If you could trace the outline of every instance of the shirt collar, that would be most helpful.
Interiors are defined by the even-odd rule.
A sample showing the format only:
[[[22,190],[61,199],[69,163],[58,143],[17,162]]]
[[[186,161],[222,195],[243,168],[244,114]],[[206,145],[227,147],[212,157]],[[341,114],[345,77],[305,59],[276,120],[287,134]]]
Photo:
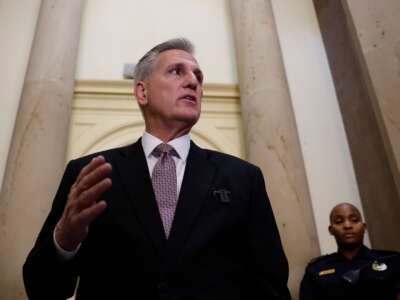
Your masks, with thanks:
[[[190,148],[190,135],[189,133],[174,139],[168,142],[168,144],[172,146],[178,154],[180,158],[186,161]],[[146,158],[149,158],[153,151],[155,147],[157,147],[160,143],[164,143],[161,140],[145,131],[142,136],[141,143],[142,141],[142,145]]]

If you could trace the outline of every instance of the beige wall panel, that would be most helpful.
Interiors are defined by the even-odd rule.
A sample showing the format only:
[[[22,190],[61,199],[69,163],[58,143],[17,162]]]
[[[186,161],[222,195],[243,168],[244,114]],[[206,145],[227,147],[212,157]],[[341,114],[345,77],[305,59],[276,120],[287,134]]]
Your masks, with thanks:
[[[71,159],[95,152],[132,143],[140,137],[144,129],[144,122],[138,106],[133,94],[133,88],[132,81],[125,80],[117,81],[86,81],[82,80],[76,82],[75,99],[73,107],[68,153],[67,158]],[[191,131],[192,138],[199,146],[224,152],[243,158],[245,158],[238,87],[231,85],[205,84],[201,118]]]
[[[196,50],[196,56],[204,72],[206,82],[213,82],[231,84],[237,84],[236,63],[228,0],[150,0],[146,1],[132,0],[87,0],[83,19],[80,48],[77,71],[77,78],[84,79],[117,80],[122,79],[123,63],[136,63],[144,53],[157,44],[171,38],[180,37],[187,37],[194,43]]]

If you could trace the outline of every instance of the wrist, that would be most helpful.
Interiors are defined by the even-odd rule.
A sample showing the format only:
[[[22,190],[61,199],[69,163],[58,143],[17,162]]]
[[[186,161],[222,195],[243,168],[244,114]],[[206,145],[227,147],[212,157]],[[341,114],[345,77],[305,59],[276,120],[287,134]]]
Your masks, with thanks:
[[[81,242],[77,241],[77,242],[71,240],[67,235],[62,227],[61,223],[59,221],[56,226],[54,232],[54,240],[57,246],[61,248],[61,250],[63,250],[68,252],[72,252],[76,251]]]
[[[81,244],[80,242],[77,247],[72,251],[69,251],[61,247],[61,245],[57,242],[56,237],[56,228],[53,233],[53,240],[56,250],[57,254],[60,259],[64,261],[68,261],[75,257],[75,256],[80,248]]]

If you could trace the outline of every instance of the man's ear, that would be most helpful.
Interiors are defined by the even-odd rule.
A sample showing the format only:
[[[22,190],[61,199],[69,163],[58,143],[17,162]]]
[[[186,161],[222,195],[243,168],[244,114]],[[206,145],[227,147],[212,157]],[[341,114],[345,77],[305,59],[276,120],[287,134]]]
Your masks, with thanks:
[[[147,96],[147,86],[145,82],[143,81],[138,81],[135,85],[134,90],[135,96],[137,100],[139,105],[142,107],[146,105],[147,105],[148,101]]]

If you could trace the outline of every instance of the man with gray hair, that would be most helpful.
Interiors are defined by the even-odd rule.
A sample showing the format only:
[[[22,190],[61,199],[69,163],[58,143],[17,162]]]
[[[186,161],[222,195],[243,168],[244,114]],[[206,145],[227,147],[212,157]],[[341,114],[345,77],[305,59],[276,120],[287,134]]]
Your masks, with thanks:
[[[68,164],[48,217],[24,266],[24,280],[27,294],[30,299],[65,299],[72,296],[79,278],[76,299],[211,299],[291,299],[287,288],[288,266],[271,207],[265,189],[263,177],[259,168],[235,157],[209,150],[201,149],[190,140],[189,132],[200,116],[201,107],[203,74],[193,55],[193,46],[185,39],[173,39],[158,45],[149,51],[138,63],[135,70],[135,95],[145,120],[145,131],[140,139],[132,145],[105,151],[74,160]]]

